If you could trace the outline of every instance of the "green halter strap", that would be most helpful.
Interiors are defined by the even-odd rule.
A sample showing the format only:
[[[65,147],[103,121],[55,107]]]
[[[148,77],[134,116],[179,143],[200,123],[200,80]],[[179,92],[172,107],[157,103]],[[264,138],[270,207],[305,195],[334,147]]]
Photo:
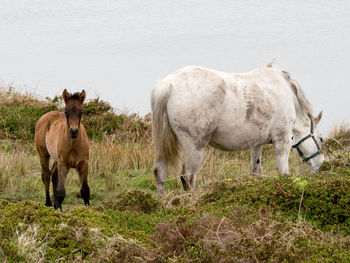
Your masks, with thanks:
[[[322,150],[319,144],[314,136],[313,122],[310,118],[311,123],[310,132],[311,133],[304,137],[300,140],[300,141],[292,146],[292,148],[295,148],[298,152],[299,156],[303,159],[304,162],[307,162],[318,155],[322,153]],[[313,154],[307,157],[305,157],[305,156],[299,147],[303,142],[309,139],[310,138],[312,138],[316,145],[318,150]]]

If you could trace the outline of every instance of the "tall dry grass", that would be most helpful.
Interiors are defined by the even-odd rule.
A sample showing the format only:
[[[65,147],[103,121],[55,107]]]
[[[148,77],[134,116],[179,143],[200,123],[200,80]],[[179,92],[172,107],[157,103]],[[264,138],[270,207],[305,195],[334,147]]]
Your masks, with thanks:
[[[330,131],[328,137],[328,138],[325,143],[326,147],[326,152],[331,159],[332,159],[332,157],[330,153],[332,153],[332,155],[335,155],[335,152],[340,152],[344,151],[346,152],[350,152],[350,127],[348,123],[344,121],[343,122],[333,125],[333,127]]]
[[[28,150],[31,148],[26,145],[23,149],[19,149],[20,146],[14,146],[13,145],[14,149],[8,151],[0,150],[0,191],[6,188],[9,194],[14,195],[22,187],[19,184],[24,177],[29,176],[39,176],[41,172],[37,156],[34,155],[32,150]]]
[[[342,122],[338,124],[334,124],[330,131],[328,135],[329,138],[333,138],[345,135],[349,133],[350,133],[350,127],[348,123],[344,121],[342,121]]]
[[[127,171],[134,171],[149,174],[153,173],[154,150],[151,142],[143,143],[139,143],[132,141],[120,141],[117,137],[109,136],[105,136],[101,142],[91,141],[91,146],[89,166],[89,178],[103,178],[108,181],[113,182]],[[29,143],[25,145],[5,140],[0,145],[7,150],[0,150],[0,190],[6,188],[7,194],[14,195],[29,186],[23,185],[25,178],[31,177],[33,182],[41,188],[41,167],[33,143]],[[197,180],[198,184],[202,185],[225,180],[239,176],[246,176],[250,174],[250,158],[249,151],[231,152],[225,152],[211,148],[208,148],[205,153],[204,160],[198,173]],[[262,164],[264,176],[276,176],[277,172],[274,153],[272,146],[265,146],[263,153],[263,160]],[[308,171],[308,167],[302,164],[296,155],[291,154],[290,163],[292,174],[303,174]],[[175,170],[170,170],[167,180],[172,181],[177,181],[178,185],[181,185],[179,175],[180,177],[181,165]]]
[[[151,144],[142,144],[136,143],[132,141],[121,142],[117,141],[112,138],[105,138],[101,143],[95,142],[91,142],[90,169],[90,175],[95,177],[104,176],[111,176],[117,172],[123,170],[137,170],[142,169],[151,170],[153,163],[153,148]]]
[[[47,252],[48,244],[47,246],[48,237],[41,239],[39,236],[40,230],[40,226],[36,225],[30,225],[26,228],[24,225],[20,225],[16,231],[13,242],[17,249],[18,254],[24,258],[28,262],[35,262],[40,263],[45,262],[45,256]]]

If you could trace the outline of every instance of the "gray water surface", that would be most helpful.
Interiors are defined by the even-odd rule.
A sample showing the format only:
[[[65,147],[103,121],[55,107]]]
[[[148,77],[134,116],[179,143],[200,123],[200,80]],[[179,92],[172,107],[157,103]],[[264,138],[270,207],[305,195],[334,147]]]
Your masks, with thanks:
[[[109,102],[118,109],[126,109],[144,114],[150,111],[150,92],[156,82],[167,74],[187,65],[199,65],[227,72],[245,72],[263,65],[271,59],[276,57],[278,66],[289,71],[294,79],[298,81],[317,112],[324,109],[324,118],[322,122],[322,130],[326,132],[333,124],[344,120],[350,123],[350,93],[349,84],[350,62],[350,1],[303,1],[299,0],[289,1],[254,1],[250,0],[222,1],[193,0],[189,1],[151,0],[147,1],[67,0],[54,1],[24,0],[0,0],[0,80],[3,86],[10,84],[18,89],[37,93],[44,97],[60,94],[64,88],[74,92],[84,88],[88,93],[88,98],[97,95]]]

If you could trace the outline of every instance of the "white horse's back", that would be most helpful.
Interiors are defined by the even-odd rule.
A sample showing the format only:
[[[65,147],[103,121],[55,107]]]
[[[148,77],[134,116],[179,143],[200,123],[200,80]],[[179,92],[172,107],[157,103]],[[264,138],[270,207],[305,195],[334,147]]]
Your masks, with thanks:
[[[295,117],[295,111],[289,84],[283,76],[282,72],[273,68],[263,67],[249,73],[239,74],[232,74],[215,71],[200,67],[191,66],[178,71],[167,77],[171,87],[171,95],[168,101],[168,107],[169,121],[174,131],[186,128],[189,135],[197,138],[197,144],[206,146],[208,142],[215,147],[227,150],[235,150],[246,149],[269,142],[275,127],[286,126],[290,129]]]

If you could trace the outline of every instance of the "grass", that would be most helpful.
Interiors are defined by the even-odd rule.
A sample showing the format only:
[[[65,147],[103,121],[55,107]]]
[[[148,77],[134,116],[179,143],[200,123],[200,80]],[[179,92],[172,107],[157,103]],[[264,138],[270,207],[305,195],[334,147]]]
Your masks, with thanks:
[[[324,144],[326,159],[321,171],[315,175],[311,175],[307,166],[293,153],[290,158],[291,176],[281,176],[277,174],[273,149],[269,144],[263,148],[263,176],[253,176],[249,174],[249,153],[245,151],[230,153],[208,148],[198,176],[196,190],[191,193],[184,192],[176,172],[170,176],[166,186],[168,192],[162,197],[157,196],[152,168],[153,160],[153,151],[149,116],[142,118],[134,114],[115,113],[108,103],[95,98],[86,103],[83,122],[87,128],[91,142],[91,151],[89,171],[89,181],[91,192],[91,206],[85,207],[79,196],[79,180],[75,170],[69,173],[66,185],[67,194],[63,204],[63,213],[44,206],[44,187],[41,181],[39,161],[33,145],[32,127],[43,112],[53,109],[62,109],[59,98],[39,100],[32,95],[18,93],[12,90],[0,91],[0,178],[0,262],[350,262],[350,197],[348,193],[350,186],[350,131],[340,127]]]

